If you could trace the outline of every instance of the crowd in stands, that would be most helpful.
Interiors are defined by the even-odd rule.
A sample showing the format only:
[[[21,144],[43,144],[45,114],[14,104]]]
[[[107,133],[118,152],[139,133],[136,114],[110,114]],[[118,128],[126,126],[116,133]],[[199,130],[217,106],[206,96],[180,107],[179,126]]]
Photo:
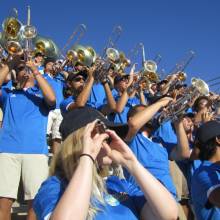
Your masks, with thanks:
[[[100,81],[96,80],[95,75],[98,69],[98,64],[87,66],[80,62],[75,62],[71,68],[59,66],[60,60],[47,59],[42,52],[35,53],[33,58],[25,61],[22,52],[0,62],[0,84],[1,88],[0,101],[2,112],[2,122],[0,134],[0,220],[11,220],[11,208],[13,203],[17,198],[19,184],[21,180],[24,188],[24,198],[28,203],[28,220],[45,220],[118,219],[179,220],[220,220],[220,124],[219,120],[220,108],[220,95],[210,91],[205,94],[201,93],[207,85],[198,79],[195,86],[200,82],[197,94],[184,101],[183,97],[188,97],[193,91],[191,85],[184,84],[179,78],[179,72],[168,75],[164,79],[150,80],[140,80],[141,72],[137,71],[135,64],[119,73],[111,64]],[[48,152],[52,153],[52,159],[48,162]]]

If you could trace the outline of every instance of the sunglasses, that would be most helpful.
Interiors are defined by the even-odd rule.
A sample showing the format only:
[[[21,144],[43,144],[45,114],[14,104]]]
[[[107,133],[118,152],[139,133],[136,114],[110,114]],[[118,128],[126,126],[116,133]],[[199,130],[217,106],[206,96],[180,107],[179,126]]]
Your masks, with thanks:
[[[86,80],[82,77],[78,77],[72,80],[75,82],[79,82],[83,80],[84,81]]]

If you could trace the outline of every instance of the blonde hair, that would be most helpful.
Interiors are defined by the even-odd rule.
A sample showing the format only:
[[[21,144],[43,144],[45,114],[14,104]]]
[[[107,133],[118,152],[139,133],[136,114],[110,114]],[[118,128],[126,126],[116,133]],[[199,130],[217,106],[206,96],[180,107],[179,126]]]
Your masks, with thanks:
[[[66,180],[68,182],[70,181],[79,163],[79,159],[82,152],[83,146],[82,139],[85,127],[83,127],[72,133],[66,138],[61,146],[59,151],[55,154],[52,160],[50,168],[50,176],[54,175],[58,176],[62,179]],[[103,197],[106,192],[106,190],[103,178],[98,174],[97,169],[97,165],[96,163],[93,167],[93,171],[92,190],[90,202],[87,219],[89,220],[94,218],[94,217],[98,211],[101,211],[101,209],[97,207],[96,203],[98,202],[100,206],[100,204],[104,206],[105,202]]]

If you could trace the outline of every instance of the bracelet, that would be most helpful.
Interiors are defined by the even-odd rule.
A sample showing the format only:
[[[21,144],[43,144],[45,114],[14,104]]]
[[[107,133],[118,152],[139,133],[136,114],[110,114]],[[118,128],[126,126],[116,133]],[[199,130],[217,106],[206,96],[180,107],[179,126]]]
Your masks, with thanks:
[[[109,83],[108,79],[106,77],[101,83],[103,86],[107,83]]]
[[[38,75],[41,75],[41,73],[37,70],[33,71],[34,78],[35,77]]]
[[[95,161],[93,157],[89,154],[84,154],[86,153],[82,154],[78,157],[86,156],[90,158],[92,161],[94,165]]]

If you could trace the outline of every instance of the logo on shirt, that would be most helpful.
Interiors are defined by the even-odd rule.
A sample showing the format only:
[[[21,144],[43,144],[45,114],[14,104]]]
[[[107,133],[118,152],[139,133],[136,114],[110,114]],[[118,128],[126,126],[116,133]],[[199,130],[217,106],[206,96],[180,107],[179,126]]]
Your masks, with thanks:
[[[128,200],[128,194],[124,192],[118,192],[120,193],[110,194],[106,195],[105,198],[106,203],[110,205],[111,206],[117,206],[122,202]]]

